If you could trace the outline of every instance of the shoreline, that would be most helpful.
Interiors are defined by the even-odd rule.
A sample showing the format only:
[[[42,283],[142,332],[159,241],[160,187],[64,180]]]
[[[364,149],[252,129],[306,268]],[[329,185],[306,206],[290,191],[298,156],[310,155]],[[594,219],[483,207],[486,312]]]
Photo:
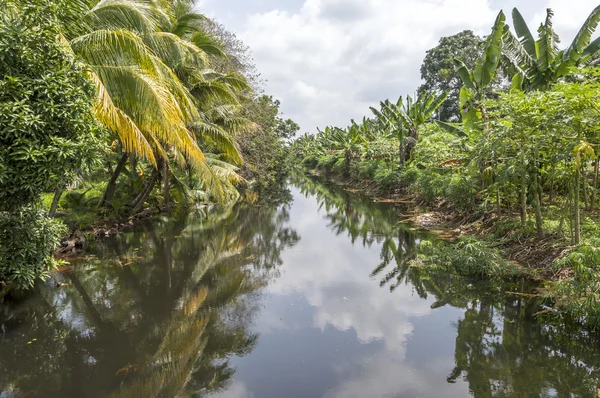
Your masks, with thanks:
[[[399,207],[412,207],[406,216],[397,221],[401,223],[410,223],[418,229],[432,233],[446,242],[455,243],[463,237],[471,237],[486,243],[497,249],[505,260],[514,263],[521,269],[523,274],[550,282],[557,282],[563,280],[572,275],[572,271],[566,270],[554,271],[551,266],[566,254],[569,249],[565,242],[553,234],[550,234],[540,241],[533,235],[521,239],[511,240],[510,234],[515,231],[509,231],[503,239],[490,240],[488,235],[496,222],[516,219],[515,215],[497,217],[494,209],[487,212],[477,211],[467,215],[442,204],[437,208],[430,208],[422,205],[420,198],[406,193],[404,189],[396,189],[389,192],[382,192],[373,182],[345,179],[337,175],[322,173],[314,169],[306,171],[309,175],[343,188],[346,192],[357,193],[369,198],[375,203],[387,203]]]

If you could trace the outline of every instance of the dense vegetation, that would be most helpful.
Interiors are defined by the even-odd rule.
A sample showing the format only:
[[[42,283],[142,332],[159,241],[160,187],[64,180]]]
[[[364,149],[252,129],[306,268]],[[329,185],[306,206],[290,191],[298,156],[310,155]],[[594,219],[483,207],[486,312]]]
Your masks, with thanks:
[[[600,319],[598,286],[600,259],[600,244],[596,222],[598,217],[599,131],[600,70],[597,66],[600,39],[591,40],[600,19],[600,6],[590,14],[570,46],[559,50],[559,39],[552,27],[552,10],[548,11],[535,39],[517,9],[512,11],[513,27],[508,26],[504,13],[499,14],[489,35],[482,41],[467,31],[441,40],[439,46],[429,51],[421,70],[425,83],[416,96],[381,102],[379,108],[370,108],[374,116],[346,128],[328,127],[314,135],[303,135],[293,143],[294,153],[306,168],[367,186],[379,196],[399,196],[412,199],[449,215],[457,225],[471,224],[468,232],[478,233],[483,240],[463,237],[457,250],[441,252],[436,244],[428,248],[430,263],[459,273],[490,277],[515,273],[514,267],[499,257],[498,249],[557,283],[551,290],[552,300],[577,317],[595,323]]]
[[[53,266],[52,251],[65,233],[62,220],[72,231],[83,230],[103,221],[127,219],[145,209],[165,210],[209,204],[225,205],[244,199],[254,201],[268,193],[286,175],[287,165],[286,139],[294,136],[299,127],[292,121],[283,119],[279,113],[279,102],[261,93],[259,80],[243,43],[217,23],[194,11],[195,0],[88,0],[30,1],[0,0],[0,109],[0,284],[11,283],[19,287],[31,286],[37,278]]]

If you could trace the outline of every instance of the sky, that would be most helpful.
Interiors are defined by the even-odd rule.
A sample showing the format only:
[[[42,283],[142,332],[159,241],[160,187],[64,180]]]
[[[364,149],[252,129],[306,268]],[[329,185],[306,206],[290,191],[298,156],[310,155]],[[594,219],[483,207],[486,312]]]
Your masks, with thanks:
[[[285,117],[295,120],[301,127],[301,132],[313,133],[329,125],[344,127],[353,119],[358,120],[370,115],[369,108],[388,98],[395,100],[401,95],[413,94],[420,84],[420,66],[427,50],[437,45],[439,38],[469,29],[481,36],[488,34],[499,11],[504,10],[511,25],[510,12],[516,6],[528,22],[533,33],[545,17],[545,9],[549,7],[555,11],[554,26],[562,40],[562,47],[567,47],[591,11],[600,4],[599,0],[199,0],[198,10],[224,24],[250,47],[259,72],[265,81],[265,92],[281,101],[281,110]]]

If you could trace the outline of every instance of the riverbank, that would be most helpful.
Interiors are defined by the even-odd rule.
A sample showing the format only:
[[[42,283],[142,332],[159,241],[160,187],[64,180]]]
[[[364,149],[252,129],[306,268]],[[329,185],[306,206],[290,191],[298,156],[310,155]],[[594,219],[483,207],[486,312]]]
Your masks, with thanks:
[[[498,217],[496,209],[489,209],[479,206],[472,211],[467,212],[456,209],[444,201],[438,201],[436,206],[428,206],[420,195],[408,193],[406,188],[398,188],[387,190],[377,186],[374,182],[343,177],[314,169],[309,171],[311,175],[340,186],[350,192],[360,193],[379,203],[388,203],[404,208],[405,214],[398,222],[413,224],[416,228],[434,232],[443,239],[455,243],[463,240],[478,241],[481,250],[488,251],[490,256],[499,255],[509,263],[507,267],[498,267],[494,270],[500,274],[489,274],[490,277],[514,276],[515,270],[519,274],[554,283],[564,281],[573,276],[572,269],[557,267],[560,260],[565,258],[573,247],[567,241],[556,234],[548,234],[542,239],[537,239],[534,231],[521,228],[519,215],[505,211]]]

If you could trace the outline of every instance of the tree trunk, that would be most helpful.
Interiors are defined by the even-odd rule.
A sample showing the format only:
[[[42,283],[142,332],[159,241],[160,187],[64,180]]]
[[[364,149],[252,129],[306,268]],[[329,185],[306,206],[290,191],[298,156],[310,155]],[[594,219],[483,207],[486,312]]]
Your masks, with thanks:
[[[541,212],[541,201],[540,203],[541,198],[539,192],[539,185],[537,169],[533,173],[533,185],[534,193],[535,209],[536,225],[537,235],[538,239],[543,239],[544,235],[543,230],[543,222]]]
[[[49,212],[49,217],[54,217],[56,213],[57,208],[60,198],[61,198],[64,191],[64,186],[60,185],[55,191],[55,192],[51,206]]]
[[[589,206],[587,190],[588,182],[588,178],[585,167],[585,162],[583,162],[582,165],[581,176],[582,174],[582,190],[584,205],[586,210],[589,210]]]
[[[141,191],[131,204],[132,209],[131,214],[137,213],[141,208],[148,198],[159,176],[159,173],[157,169],[153,169],[153,171],[151,175],[145,183]]]
[[[162,179],[163,193],[164,205],[167,212],[169,211],[170,205],[170,186],[169,179],[170,175],[169,168],[169,163],[168,159],[164,159],[163,162]]]
[[[128,153],[124,152],[115,169],[112,174],[111,178],[108,183],[102,198],[100,202],[100,207],[105,207],[111,203],[114,197],[116,187],[116,183],[125,166],[127,162],[128,157]]]
[[[576,166],[575,176],[574,193],[574,201],[573,205],[574,213],[573,218],[574,216],[574,234],[573,243],[577,245],[580,243],[580,192],[579,194],[580,186],[580,171],[578,166]]]
[[[501,210],[500,191],[500,187],[498,187],[496,191],[496,209],[497,217],[500,217],[501,215]]]
[[[137,159],[134,153],[132,153],[129,158],[129,162],[131,185],[133,189],[135,182],[138,176],[137,171]]]
[[[569,191],[569,195],[567,200],[566,200],[564,208],[562,212],[559,224],[557,231],[557,235],[562,238],[564,235],[563,233],[564,221],[567,217],[570,219],[571,199],[571,195]]]
[[[401,166],[403,166],[405,162],[404,157],[405,150],[404,149],[404,142],[403,137],[399,137],[399,144],[398,148],[399,164]]]
[[[411,139],[404,147],[403,155],[402,164],[404,164],[410,161],[414,148],[415,148],[418,141],[418,129],[416,128],[412,128],[411,130],[410,128],[409,136]]]
[[[527,216],[527,189],[526,170],[524,166],[523,166],[521,178],[520,200],[521,204],[521,223],[524,228],[526,226]]]
[[[592,211],[595,211],[596,207],[596,203],[598,184],[598,179],[600,170],[599,169],[599,160],[598,156],[595,160],[594,172],[593,181],[593,189],[591,197],[591,207]]]

